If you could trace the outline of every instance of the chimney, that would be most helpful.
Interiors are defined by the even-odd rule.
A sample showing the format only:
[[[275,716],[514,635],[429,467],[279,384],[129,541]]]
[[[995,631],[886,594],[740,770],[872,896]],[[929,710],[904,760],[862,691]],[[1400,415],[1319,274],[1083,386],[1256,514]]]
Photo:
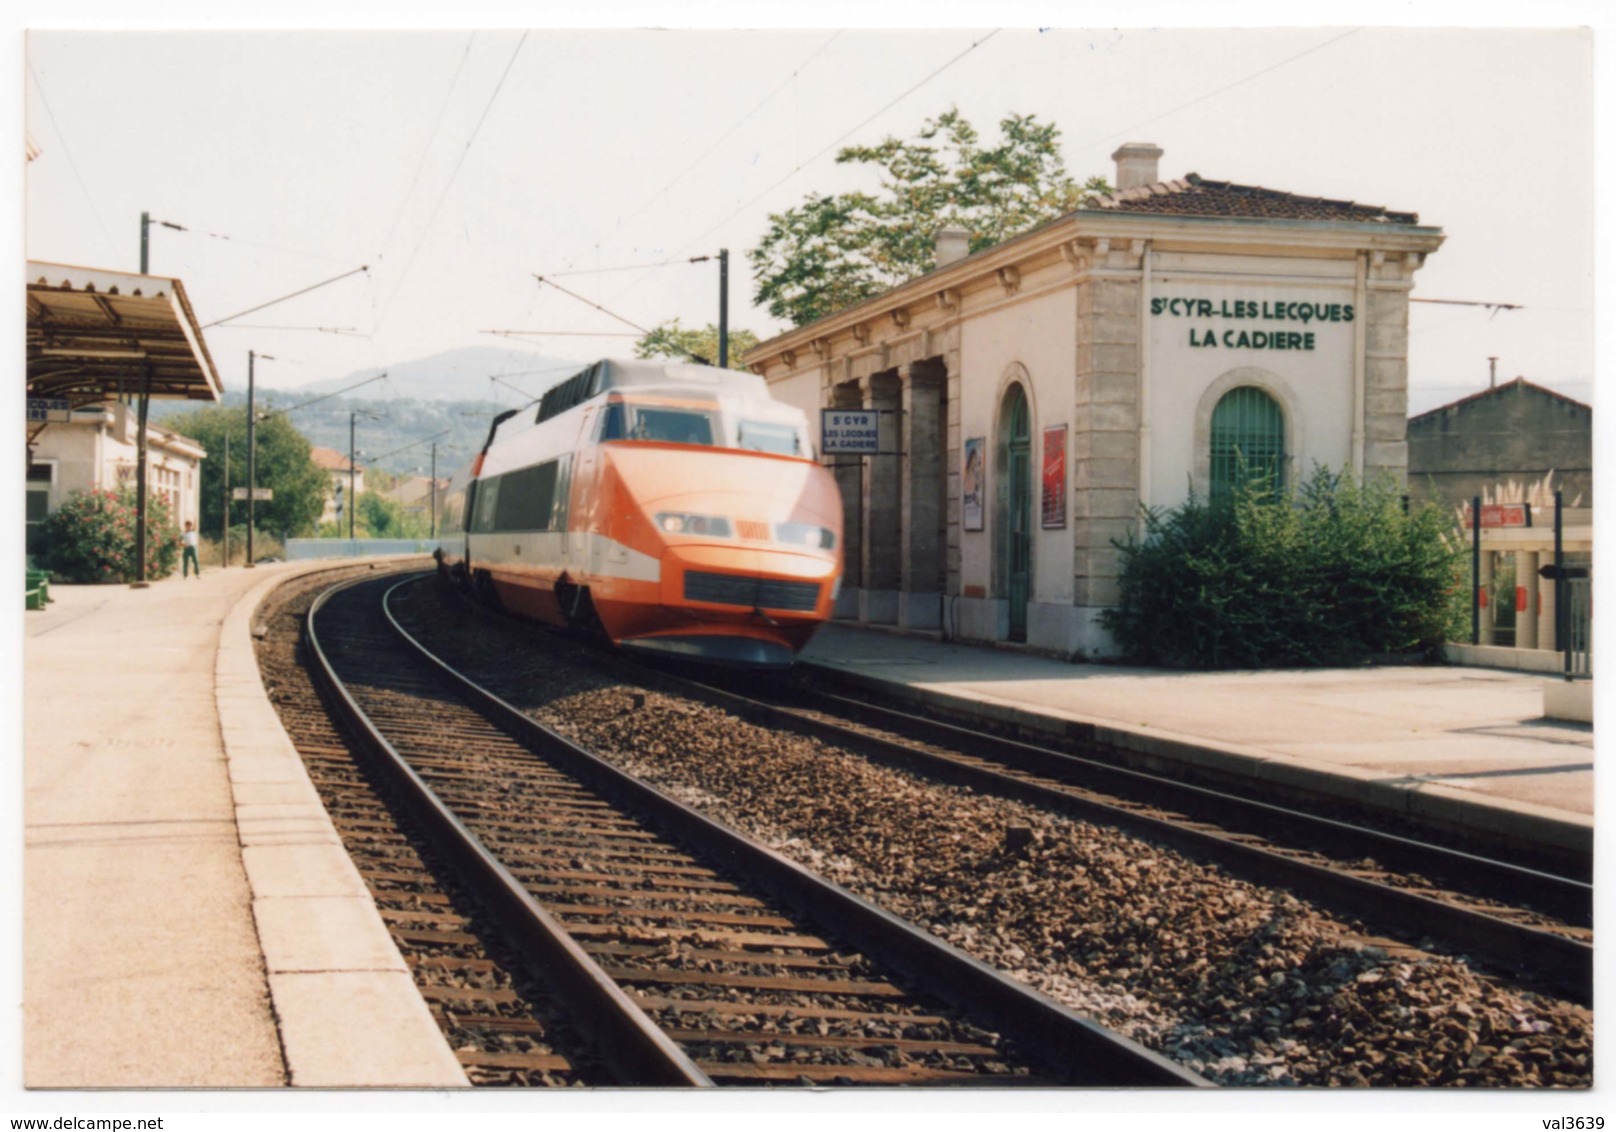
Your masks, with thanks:
[[[1163,153],[1161,148],[1151,143],[1127,143],[1113,153],[1112,157],[1116,164],[1116,178],[1115,187],[1118,192],[1159,182],[1158,162]]]
[[[935,266],[940,268],[966,258],[970,254],[969,245],[969,232],[961,227],[950,225],[944,227],[937,232],[935,240]]]

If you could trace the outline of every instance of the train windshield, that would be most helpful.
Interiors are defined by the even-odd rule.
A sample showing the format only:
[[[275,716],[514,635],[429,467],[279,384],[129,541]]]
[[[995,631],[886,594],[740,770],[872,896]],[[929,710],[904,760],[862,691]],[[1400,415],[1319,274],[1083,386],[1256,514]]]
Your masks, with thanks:
[[[790,424],[743,419],[738,424],[738,447],[744,450],[760,451],[782,455],[797,456],[803,455],[803,444],[800,430]]]
[[[713,446],[716,442],[716,414],[702,410],[621,403],[612,403],[607,406],[601,428],[600,440],[647,440],[668,443]]]
[[[613,400],[604,407],[598,434],[600,441],[635,440],[733,449],[797,457],[812,457],[801,415],[755,404],[740,405],[723,398],[713,407]]]

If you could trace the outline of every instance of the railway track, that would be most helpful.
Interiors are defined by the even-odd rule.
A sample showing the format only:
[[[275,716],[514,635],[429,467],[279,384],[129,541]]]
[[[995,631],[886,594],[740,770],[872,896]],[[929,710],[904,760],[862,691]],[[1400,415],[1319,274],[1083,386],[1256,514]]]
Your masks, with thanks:
[[[505,945],[529,980],[545,984],[619,1082],[638,1084],[1025,1084],[1204,1085],[1199,1077],[1034,992],[627,775],[533,722],[439,661],[376,612],[390,581],[362,581],[322,594],[308,613],[309,660],[344,725],[374,756],[372,766],[477,900],[502,927]]]
[[[732,680],[719,684],[667,675],[690,692],[763,726],[787,729],[852,749],[891,764],[1112,826],[1214,860],[1260,884],[1277,885],[1408,938],[1429,937],[1482,962],[1591,1006],[1593,990],[1592,885],[1584,881],[1491,859],[1090,759],[831,692],[809,680],[740,693]]]
[[[417,826],[397,820],[397,801],[380,778],[355,761],[349,744],[326,707],[304,661],[301,627],[309,605],[331,582],[323,576],[278,590],[263,619],[267,630],[257,645],[263,683],[347,851],[352,858],[430,1010],[473,1086],[558,1087],[611,1084],[613,1079],[570,1025],[560,1004],[524,972],[501,942],[496,927]]]
[[[744,703],[556,638],[425,587],[404,601],[415,629],[525,711],[784,851],[977,956],[1228,1084],[1584,1084],[1591,1061],[1587,1010],[1538,993],[1559,982],[1575,1000],[1580,979],[1575,958],[1558,977],[1502,946],[1497,964],[1447,938],[1448,896],[1479,909],[1504,902],[1462,894],[1473,878],[1438,900],[1420,877],[1398,874],[1438,922],[1424,935],[1380,903],[1381,884],[1366,915],[1335,919],[1298,882],[1252,887],[1248,851],[1293,840],[1276,822],[1262,836],[1180,813],[1183,828],[1235,846],[1221,857],[1187,834],[1183,859],[1161,846],[1181,843],[1139,820],[1185,801],[1061,798],[1090,792],[1022,767],[1005,775],[973,737],[951,736],[968,757],[926,770],[909,749],[947,744],[892,737],[897,721],[832,729],[806,705]],[[1521,915],[1531,945],[1556,934],[1574,957],[1585,936],[1574,886]],[[1380,872],[1354,841],[1336,849],[1351,863],[1287,848],[1322,872]],[[1540,981],[1524,982],[1507,972],[1525,969]],[[1541,910],[1559,901],[1566,918]]]
[[[937,720],[821,687],[813,674],[784,679],[756,674],[695,676],[667,666],[653,668],[616,654],[608,665],[637,681],[707,702],[762,727],[811,737],[903,769],[1110,826],[1215,861],[1259,884],[1283,886],[1303,897],[1379,926],[1399,939],[1435,942],[1587,1006],[1593,994],[1593,886],[1585,880],[1479,856],[1359,824],[1341,821],[998,735],[985,727]]]

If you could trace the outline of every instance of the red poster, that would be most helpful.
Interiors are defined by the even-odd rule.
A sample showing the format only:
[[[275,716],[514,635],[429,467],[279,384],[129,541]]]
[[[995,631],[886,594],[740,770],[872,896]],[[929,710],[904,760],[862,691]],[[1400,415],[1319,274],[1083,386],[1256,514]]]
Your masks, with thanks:
[[[1042,528],[1047,529],[1062,529],[1066,527],[1066,447],[1067,425],[1045,427],[1043,435],[1042,490]]]
[[[1515,504],[1484,504],[1481,509],[1481,524],[1484,529],[1531,527],[1530,505],[1523,503]],[[1472,508],[1467,505],[1464,510],[1464,527],[1469,530],[1474,526]]]

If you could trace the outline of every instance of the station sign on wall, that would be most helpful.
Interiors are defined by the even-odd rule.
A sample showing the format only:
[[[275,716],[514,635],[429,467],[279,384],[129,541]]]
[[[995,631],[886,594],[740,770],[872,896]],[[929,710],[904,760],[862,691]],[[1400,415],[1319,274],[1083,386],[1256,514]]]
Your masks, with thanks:
[[[827,454],[875,455],[881,453],[881,413],[877,410],[821,409],[821,451]]]
[[[1272,351],[1314,351],[1319,344],[1319,329],[1334,324],[1350,324],[1357,318],[1353,303],[1315,301],[1291,295],[1270,298],[1213,298],[1169,293],[1151,297],[1150,310],[1153,319],[1164,319],[1186,329],[1189,347],[1201,349]]]
[[[69,400],[62,398],[31,398],[27,398],[27,419],[29,423],[64,423],[71,420],[72,412]]]

